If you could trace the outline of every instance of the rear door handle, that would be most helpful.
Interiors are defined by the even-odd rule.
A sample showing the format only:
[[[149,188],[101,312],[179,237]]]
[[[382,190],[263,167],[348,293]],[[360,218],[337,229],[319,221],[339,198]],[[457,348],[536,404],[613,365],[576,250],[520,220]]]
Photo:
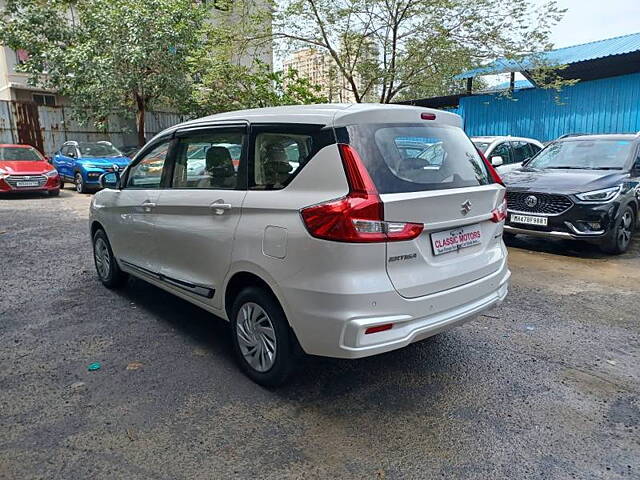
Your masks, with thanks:
[[[231,210],[232,206],[231,204],[227,203],[217,202],[213,202],[210,206],[211,211],[215,214],[220,215],[224,214],[225,211]]]
[[[146,212],[150,212],[155,206],[156,208],[156,203],[147,201],[142,203],[143,210]]]

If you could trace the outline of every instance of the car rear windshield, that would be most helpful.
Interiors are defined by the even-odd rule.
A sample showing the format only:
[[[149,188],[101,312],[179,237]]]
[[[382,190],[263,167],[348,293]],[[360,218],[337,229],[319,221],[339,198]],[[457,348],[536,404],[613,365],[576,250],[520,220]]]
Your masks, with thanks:
[[[0,161],[39,161],[43,160],[42,156],[35,149],[28,147],[0,147]]]
[[[423,124],[361,124],[338,129],[336,133],[339,141],[350,143],[359,154],[380,193],[397,193],[457,188],[484,185],[492,183],[491,176],[473,144],[460,128],[449,126],[427,126]]]
[[[81,157],[88,158],[115,157],[122,156],[122,153],[112,145],[109,143],[98,142],[96,143],[79,143],[78,146],[80,153]]]
[[[474,145],[484,154],[488,148],[491,143],[489,142],[473,141]]]
[[[617,140],[600,139],[596,140],[580,140],[562,141],[550,144],[527,164],[528,168],[549,169],[622,169],[629,157],[632,146],[631,140]]]

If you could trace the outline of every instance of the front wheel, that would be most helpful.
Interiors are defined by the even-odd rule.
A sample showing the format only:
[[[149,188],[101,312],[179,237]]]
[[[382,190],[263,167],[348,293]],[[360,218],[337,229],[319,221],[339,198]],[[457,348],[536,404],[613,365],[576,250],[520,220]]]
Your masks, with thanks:
[[[252,380],[261,385],[271,387],[283,384],[292,372],[296,362],[297,351],[293,337],[283,310],[273,295],[263,289],[256,287],[248,287],[241,292],[235,300],[231,311],[232,339],[236,357],[242,369]]]
[[[630,244],[632,236],[636,223],[634,210],[629,206],[625,206],[615,223],[615,225],[607,241],[600,247],[604,252],[614,254],[620,254],[626,252]]]
[[[93,237],[93,241],[94,261],[97,273],[100,280],[107,288],[116,288],[124,284],[127,278],[127,274],[121,271],[114,256],[108,239],[104,230],[98,228]]]
[[[74,177],[76,190],[79,193],[86,193],[87,191],[86,184],[85,186],[84,180],[81,173],[77,172]]]

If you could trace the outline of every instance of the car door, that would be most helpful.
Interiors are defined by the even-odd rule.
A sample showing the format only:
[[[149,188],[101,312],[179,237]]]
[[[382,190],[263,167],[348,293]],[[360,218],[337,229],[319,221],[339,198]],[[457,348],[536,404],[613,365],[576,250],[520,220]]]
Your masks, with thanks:
[[[185,294],[218,308],[222,305],[221,296],[215,293],[221,290],[225,276],[229,268],[234,241],[234,234],[240,218],[243,201],[246,194],[246,170],[245,163],[248,128],[247,124],[237,124],[179,131],[176,135],[176,143],[170,176],[170,187],[161,192],[157,208],[156,234],[161,262],[160,271],[162,280],[181,290]],[[240,149],[241,154],[239,168],[235,169],[233,160]]]
[[[71,176],[70,171],[70,166],[71,158],[68,157],[69,145],[63,145],[58,153],[53,157],[54,165],[61,175],[68,179]]]
[[[493,157],[502,157],[502,165],[495,165],[499,172],[501,167],[512,163],[512,158],[511,153],[510,142],[502,142],[495,146],[488,156],[489,161],[493,164],[494,162]]]
[[[122,188],[113,192],[109,204],[109,218],[107,231],[116,257],[124,263],[126,267],[145,273],[156,275],[160,271],[155,230],[156,208],[161,189],[165,184],[165,167],[168,163],[168,158],[172,150],[173,140],[163,139],[148,146],[128,168],[122,178]]]

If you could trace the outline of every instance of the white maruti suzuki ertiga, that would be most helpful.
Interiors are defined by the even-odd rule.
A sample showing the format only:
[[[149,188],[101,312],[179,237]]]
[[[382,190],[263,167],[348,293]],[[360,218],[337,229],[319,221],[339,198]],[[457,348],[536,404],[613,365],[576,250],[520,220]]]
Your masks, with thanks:
[[[494,170],[485,162],[461,128],[461,117],[447,112],[399,105],[356,104],[296,106],[229,112],[183,123],[161,132],[142,149],[123,173],[105,173],[101,178],[102,189],[91,202],[90,228],[97,271],[104,286],[117,287],[131,274],[168,291],[230,321],[235,352],[245,373],[261,385],[283,384],[301,353],[353,359],[400,348],[462,323],[504,300],[510,275],[502,233],[506,213],[505,190]]]

